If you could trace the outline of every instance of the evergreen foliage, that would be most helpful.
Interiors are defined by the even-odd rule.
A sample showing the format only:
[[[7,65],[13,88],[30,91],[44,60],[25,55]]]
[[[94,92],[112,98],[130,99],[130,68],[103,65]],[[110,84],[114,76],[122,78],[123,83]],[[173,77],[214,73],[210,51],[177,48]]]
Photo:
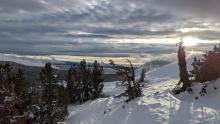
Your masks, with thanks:
[[[92,91],[93,93],[91,94],[95,95],[92,97],[97,98],[101,96],[102,96],[102,92],[104,85],[103,83],[104,79],[102,78],[103,72],[103,67],[101,66],[100,65],[96,60],[93,64],[92,75],[93,91]]]
[[[46,63],[48,64],[45,64],[45,68],[43,68],[40,74],[41,89],[39,90],[42,95],[41,96],[39,102],[31,107],[31,110],[34,116],[34,117],[32,120],[32,122],[36,123],[47,124],[55,124],[59,121],[61,121],[65,119],[67,114],[68,114],[67,110],[68,100],[66,89],[58,83],[58,79],[57,79],[53,68],[52,68],[50,63]]]
[[[211,81],[216,79],[220,77],[220,45],[218,46],[215,45],[213,49],[214,50],[209,51],[204,54],[202,59],[198,59],[195,57],[191,65],[193,66],[192,70],[190,70],[190,76],[186,68],[186,64],[184,48],[182,45],[183,44],[182,40],[179,45],[178,56],[179,67],[180,73],[180,80],[177,86],[172,92],[175,94],[180,94],[178,93],[185,91],[187,88],[187,91],[191,91],[190,87],[192,84],[192,82],[198,82],[203,83],[207,81]],[[204,87],[201,92],[201,93],[203,96],[205,92],[206,94],[205,88],[206,87]],[[182,82],[182,87],[178,88]],[[192,77],[191,81],[190,79],[189,81],[189,77]]]
[[[87,101],[91,99],[95,99],[102,96],[102,91],[104,86],[103,83],[103,77],[102,79],[103,71],[103,67],[96,61],[91,65],[86,63],[86,60],[82,60],[79,65],[74,65],[69,69],[68,76],[68,82],[67,87],[70,98],[70,100],[72,103],[79,102],[81,103]]]
[[[220,77],[220,46],[216,46],[216,44],[213,49],[213,50],[210,51],[205,53],[203,56],[202,60],[194,59],[194,62],[192,63],[193,69],[191,72],[195,80],[193,80],[202,83],[208,81],[214,80]]]
[[[27,110],[27,105],[28,97],[26,97],[27,95],[27,89],[26,85],[27,83],[22,71],[20,70],[17,71],[15,70],[7,63],[8,64],[0,65],[0,118],[0,123],[3,124],[23,124],[27,123],[28,119]]]
[[[199,74],[198,76],[200,68],[202,64],[200,59],[197,59],[195,56],[194,59],[191,65],[192,65],[193,68],[190,72],[191,75],[190,76],[194,78],[191,80],[195,81],[198,81],[199,77]]]

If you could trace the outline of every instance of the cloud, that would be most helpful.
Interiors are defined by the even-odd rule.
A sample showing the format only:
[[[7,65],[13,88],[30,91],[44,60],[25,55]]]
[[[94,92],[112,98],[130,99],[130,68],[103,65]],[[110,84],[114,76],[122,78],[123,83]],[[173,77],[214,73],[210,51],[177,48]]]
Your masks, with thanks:
[[[61,2],[57,0],[52,1],[50,0],[42,0],[37,3],[25,3],[25,0],[22,0],[21,4],[15,7],[16,3],[10,4],[10,2],[4,2],[9,6],[8,9],[13,8],[13,10],[19,10],[19,9],[27,11],[27,13],[22,13],[21,19],[17,20],[14,16],[11,18],[8,17],[10,21],[3,19],[0,24],[0,32],[8,32],[12,34],[11,37],[19,37],[23,39],[27,37],[36,37],[40,36],[44,37],[48,37],[52,34],[52,36],[62,36],[60,37],[68,36],[80,38],[93,38],[97,37],[102,38],[111,38],[116,36],[128,36],[159,35],[157,36],[170,34],[176,31],[171,31],[170,29],[156,30],[152,29],[151,25],[161,23],[165,24],[174,17],[168,13],[164,13],[151,8],[145,8],[145,6],[139,7],[133,3],[121,4],[115,1],[111,2],[107,0],[101,0],[99,1],[93,0],[89,2],[85,1],[81,1],[73,0],[67,1],[65,0]],[[71,35],[70,32],[84,32],[87,34],[82,34],[76,33]],[[25,6],[33,6],[34,10],[29,10],[29,8],[25,8]],[[12,11],[16,15],[18,11]],[[4,13],[10,15],[6,10]],[[41,11],[36,10],[38,7]],[[32,36],[35,34],[37,36]]]
[[[191,35],[196,36],[203,40],[219,40],[220,38],[219,33],[220,35],[220,31],[206,30],[202,31],[191,31],[183,34],[183,36],[193,36]]]
[[[217,20],[219,19],[220,5],[219,0],[134,0],[62,0],[0,0],[0,42],[2,46],[1,52],[7,51],[10,52],[14,52],[40,54],[52,53],[61,54],[67,53],[69,54],[98,55],[93,51],[95,51],[101,54],[110,55],[115,51],[117,51],[117,56],[127,56],[127,52],[136,52],[136,50],[133,51],[133,45],[124,46],[120,44],[111,44],[114,43],[118,43],[116,39],[136,39],[140,38],[144,39],[146,43],[153,39],[153,41],[159,40],[165,42],[169,42],[168,38],[178,39],[183,36],[194,36],[200,39],[211,40],[220,40],[219,31],[220,25]],[[140,48],[145,52],[152,52],[150,51],[145,51],[144,48]],[[167,52],[165,51],[157,50],[160,52]],[[108,48],[107,42],[110,44]],[[106,54],[102,52],[106,50]],[[121,47],[127,47],[125,49]]]
[[[151,0],[152,4],[161,8],[169,11],[173,13],[184,14],[184,16],[194,16],[199,17],[212,18],[216,18],[216,17],[213,16],[218,16],[217,19],[218,17],[219,18],[220,6],[220,1],[218,0]]]
[[[20,10],[27,11],[38,11],[46,8],[45,7],[44,5],[43,7],[43,3],[42,5],[41,0],[21,0],[17,1],[17,0],[16,1],[12,0],[14,1],[8,0],[0,0],[0,4],[1,2],[0,6],[1,10],[0,11],[3,12],[16,12]]]

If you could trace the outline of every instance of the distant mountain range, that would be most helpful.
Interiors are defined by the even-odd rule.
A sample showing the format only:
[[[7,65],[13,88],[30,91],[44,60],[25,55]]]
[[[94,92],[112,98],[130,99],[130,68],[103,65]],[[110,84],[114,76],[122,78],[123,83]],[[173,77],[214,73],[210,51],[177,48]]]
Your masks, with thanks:
[[[16,63],[15,62],[1,61],[0,60],[0,64],[10,63],[11,66],[15,69],[20,69],[23,71],[26,78],[29,82],[35,84],[39,82],[39,75],[42,68],[43,67],[29,66],[25,65]],[[66,80],[67,76],[68,70],[73,64],[77,64],[79,63],[68,62],[64,62],[62,63],[53,63],[53,66],[57,68],[56,70],[55,68],[56,73],[59,75],[59,79],[62,80]],[[104,73],[103,77],[106,83],[107,82],[112,81],[116,81],[121,80],[121,77],[119,75],[115,74],[114,70],[112,70],[110,66],[106,64],[102,64],[104,68]],[[155,68],[157,68],[165,65],[170,63],[171,62],[160,60],[156,60],[154,61],[146,62],[145,64],[140,67],[142,67],[146,68],[147,71],[149,71]],[[138,69],[138,67],[135,68]]]

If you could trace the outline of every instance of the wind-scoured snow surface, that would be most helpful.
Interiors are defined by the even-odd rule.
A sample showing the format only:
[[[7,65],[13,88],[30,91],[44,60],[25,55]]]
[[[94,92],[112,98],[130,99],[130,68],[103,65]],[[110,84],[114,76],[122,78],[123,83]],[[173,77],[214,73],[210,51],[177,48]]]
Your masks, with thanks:
[[[219,124],[220,120],[219,115],[220,117],[220,79],[210,82],[206,89],[208,94],[201,96],[200,93],[202,86],[201,84],[195,85],[192,88],[194,93],[190,94],[187,92],[181,93],[180,95],[174,96],[170,93],[177,83],[179,78],[179,74],[178,67],[177,63],[173,63],[156,69],[147,73],[146,76],[147,81],[143,90],[143,96],[127,103],[125,103],[123,98],[115,98],[114,96],[124,91],[116,86],[115,87],[116,82],[106,82],[105,85],[104,92],[111,96],[107,98],[100,98],[98,99],[84,103],[86,104],[69,106],[69,112],[70,114],[67,120],[67,124]],[[190,70],[190,64],[192,60],[192,56],[188,61],[188,67]]]

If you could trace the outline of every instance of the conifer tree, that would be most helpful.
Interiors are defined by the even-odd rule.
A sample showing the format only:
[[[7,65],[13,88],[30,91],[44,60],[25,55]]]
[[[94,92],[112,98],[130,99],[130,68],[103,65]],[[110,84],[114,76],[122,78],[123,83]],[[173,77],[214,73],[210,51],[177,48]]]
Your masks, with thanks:
[[[190,71],[191,75],[189,76],[193,77],[193,81],[198,81],[199,77],[199,73],[200,69],[202,63],[201,62],[199,58],[198,60],[195,56],[194,60],[191,65],[192,65],[193,69]]]
[[[4,124],[8,124],[8,123],[12,124],[23,123],[27,123],[28,115],[27,117],[27,113],[25,101],[28,100],[24,97],[27,91],[25,87],[26,83],[26,81],[21,70],[18,71],[17,74],[12,71],[12,68],[8,63],[4,65],[0,65],[0,109],[0,123]]]
[[[55,75],[54,69],[52,68],[50,63],[46,63],[48,64],[45,64],[45,68],[43,68],[40,74],[40,78],[41,84],[43,88],[43,92],[42,101],[39,105],[40,109],[38,113],[39,113],[37,121],[37,123],[41,123],[45,124],[49,123],[50,124],[54,124],[58,122],[59,121],[64,120],[67,114],[67,105],[68,103],[66,98],[67,94],[65,89],[64,87],[59,85],[58,82],[58,81]]]
[[[18,96],[21,97],[24,95],[27,90],[27,82],[22,71],[19,69],[17,73],[16,73],[14,77],[15,83],[15,91]]]
[[[133,65],[130,60],[126,59],[126,60],[129,64],[129,66],[117,65],[113,62],[115,61],[110,60],[110,64],[115,71],[116,69],[117,74],[121,75],[123,78],[123,82],[122,80],[121,86],[125,87],[126,89],[124,94],[123,92],[123,95],[128,96],[127,102],[135,98],[140,97],[142,93],[140,84],[140,80],[135,80],[135,74]]]
[[[78,66],[76,65],[72,65],[74,66],[71,66],[68,72],[68,78],[67,87],[70,100],[71,103],[79,102],[82,103],[83,101],[83,93],[84,95],[83,89],[82,76],[79,70],[79,66],[80,68],[79,64]]]
[[[82,101],[84,102],[88,100],[89,100],[90,96],[90,89],[89,89],[91,84],[89,76],[90,76],[89,73],[89,68],[88,70],[86,60],[83,59],[80,63],[79,68],[80,73],[79,71],[80,75],[81,73],[80,89],[79,89],[82,94],[81,97],[82,97]]]
[[[216,46],[216,44],[213,49],[214,50],[209,51],[204,54],[200,65],[199,66],[198,81],[201,83],[208,81],[214,80],[220,77],[220,46]]]
[[[77,102],[81,103],[83,102],[100,97],[102,94],[102,90],[104,86],[103,83],[102,75],[103,73],[103,68],[96,60],[92,65],[86,63],[86,60],[82,60],[79,64],[79,65],[72,66],[69,70],[68,77],[68,84],[67,86],[70,98],[72,103]]]
[[[92,78],[93,86],[93,98],[97,98],[101,96],[102,95],[102,91],[104,86],[103,81],[104,81],[102,77],[103,73],[103,67],[101,66],[100,65],[96,60],[93,64]]]
[[[68,95],[70,99],[70,103],[73,103],[77,101],[77,97],[76,93],[73,92],[77,92],[75,88],[76,82],[75,83],[76,80],[74,75],[76,75],[76,71],[74,67],[75,66],[71,66],[71,67],[68,72],[67,83],[67,87]]]

